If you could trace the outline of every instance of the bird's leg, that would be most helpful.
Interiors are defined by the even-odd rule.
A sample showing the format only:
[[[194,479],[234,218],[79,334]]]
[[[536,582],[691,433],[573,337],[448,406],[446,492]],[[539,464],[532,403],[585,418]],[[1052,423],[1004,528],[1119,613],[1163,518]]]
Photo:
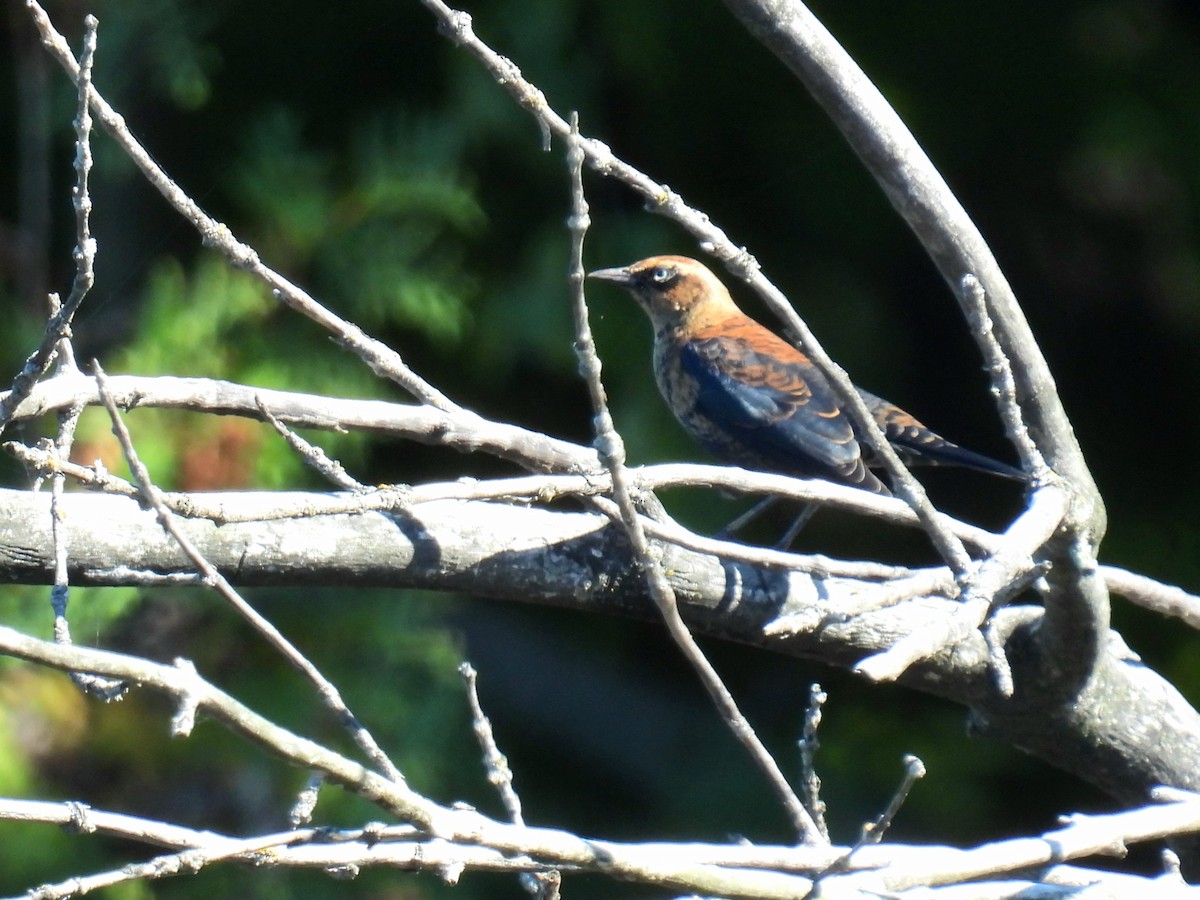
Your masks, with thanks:
[[[782,537],[775,545],[775,549],[783,551],[788,549],[798,534],[812,517],[817,510],[817,504],[808,503],[803,505],[799,514],[795,517]]]
[[[760,501],[744,513],[736,518],[714,536],[720,540],[726,540],[730,538],[781,499],[776,496],[769,496]],[[804,504],[800,512],[793,520],[781,538],[774,546],[777,550],[786,550],[817,510],[817,504]]]
[[[728,539],[757,518],[781,498],[774,496],[769,496],[760,501],[748,510],[737,517],[717,533],[715,537],[721,540]]]

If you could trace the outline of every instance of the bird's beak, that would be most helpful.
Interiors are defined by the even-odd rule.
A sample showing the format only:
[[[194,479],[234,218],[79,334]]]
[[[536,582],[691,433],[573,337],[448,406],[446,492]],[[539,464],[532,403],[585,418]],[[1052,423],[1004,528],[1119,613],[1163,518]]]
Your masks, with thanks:
[[[623,286],[628,286],[632,281],[632,276],[628,268],[624,267],[616,268],[601,269],[588,273],[587,277],[610,282]]]

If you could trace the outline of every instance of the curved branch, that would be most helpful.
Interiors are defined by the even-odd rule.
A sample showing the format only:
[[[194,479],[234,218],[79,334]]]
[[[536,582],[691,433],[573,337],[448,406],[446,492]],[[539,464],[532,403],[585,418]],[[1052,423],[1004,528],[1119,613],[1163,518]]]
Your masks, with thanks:
[[[985,240],[911,133],[869,78],[800,0],[724,0],[752,34],[769,48],[801,81],[834,122],[933,259],[969,319],[974,315],[963,285],[973,277],[984,292],[997,341],[1013,366],[1015,394],[1031,437],[1053,471],[1066,482],[1071,496],[1063,531],[1047,550],[1057,569],[1045,627],[1039,637],[1048,666],[1038,679],[1065,678],[1070,690],[1081,690],[1102,647],[1109,624],[1108,595],[1093,577],[1096,551],[1106,528],[1105,507],[1057,393],[1054,380],[1012,290]],[[982,334],[976,334],[986,358],[988,353]]]
[[[983,237],[907,127],[862,70],[805,6],[796,0],[724,0],[755,38],[768,47],[802,82],[840,130],[925,247],[968,316],[972,311],[961,293],[964,276],[974,276],[986,294],[998,339],[1009,358],[1018,361],[1016,372],[1018,397],[1036,442],[1055,471],[1068,480],[1082,507],[1075,511],[1076,523],[1087,521],[1097,543],[1103,532],[1103,504],[1058,396],[1052,376],[1012,290]]]

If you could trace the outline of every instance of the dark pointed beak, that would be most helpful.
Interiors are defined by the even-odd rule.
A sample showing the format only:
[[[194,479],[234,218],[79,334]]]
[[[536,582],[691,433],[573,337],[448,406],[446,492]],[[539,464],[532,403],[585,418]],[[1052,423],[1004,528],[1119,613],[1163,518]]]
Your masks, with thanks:
[[[587,277],[610,282],[626,287],[630,285],[633,279],[629,269],[625,267],[602,269],[588,273]]]

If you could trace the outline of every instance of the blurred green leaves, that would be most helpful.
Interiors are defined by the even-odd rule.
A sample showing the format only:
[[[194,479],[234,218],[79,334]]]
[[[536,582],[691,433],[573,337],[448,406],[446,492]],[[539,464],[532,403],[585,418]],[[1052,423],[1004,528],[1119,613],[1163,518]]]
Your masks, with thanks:
[[[418,121],[402,113],[380,114],[363,123],[341,151],[323,150],[306,142],[298,111],[272,108],[257,118],[227,172],[228,190],[244,211],[238,231],[265,257],[340,314],[377,336],[398,335],[450,350],[460,342],[470,321],[476,281],[465,262],[470,241],[482,232],[486,218],[466,178],[460,174],[454,158],[460,147],[447,127]],[[326,334],[277,304],[260,281],[207,252],[186,262],[173,254],[159,259],[149,269],[133,333],[107,368],[118,372],[221,378],[260,386],[344,396],[389,396],[388,388],[363,364],[331,347]],[[151,410],[138,413],[133,424],[140,451],[164,486],[204,488],[245,486],[279,487],[294,483],[303,468],[284,444],[251,423]],[[362,463],[367,446],[362,436],[323,434],[319,439],[326,450],[349,464]],[[102,418],[90,413],[81,432],[82,440],[108,444],[110,465],[120,468]]]
[[[278,108],[267,111],[248,134],[242,154],[230,176],[230,189],[250,219],[260,252],[283,270],[310,274],[314,290],[330,302],[341,301],[346,315],[368,328],[402,327],[443,345],[459,341],[468,319],[468,303],[476,288],[465,264],[467,243],[482,232],[486,219],[473,190],[456,165],[461,146],[447,126],[418,120],[401,112],[378,115],[357,127],[346,148],[338,153],[321,151],[306,143],[297,111]]]

